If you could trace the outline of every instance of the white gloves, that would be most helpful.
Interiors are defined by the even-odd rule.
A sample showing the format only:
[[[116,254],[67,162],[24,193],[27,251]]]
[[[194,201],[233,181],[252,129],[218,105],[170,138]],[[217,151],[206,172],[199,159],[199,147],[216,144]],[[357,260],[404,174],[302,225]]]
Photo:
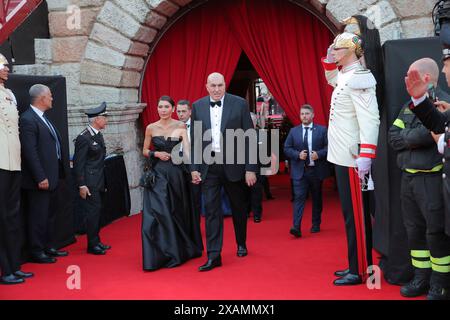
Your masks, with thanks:
[[[364,179],[365,175],[369,173],[371,166],[372,160],[371,158],[363,157],[359,157],[356,161],[356,163],[358,171],[358,175],[360,179]]]
[[[332,49],[330,46],[327,51],[326,62],[331,63],[335,63],[334,57],[331,54]]]

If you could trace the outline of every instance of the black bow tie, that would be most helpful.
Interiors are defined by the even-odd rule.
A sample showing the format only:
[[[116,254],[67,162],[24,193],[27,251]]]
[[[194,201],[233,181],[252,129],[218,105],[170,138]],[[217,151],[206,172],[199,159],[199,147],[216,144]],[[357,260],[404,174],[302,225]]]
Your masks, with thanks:
[[[218,101],[212,101],[210,102],[210,106],[213,107],[218,106],[216,107],[221,107],[222,103],[220,100]]]

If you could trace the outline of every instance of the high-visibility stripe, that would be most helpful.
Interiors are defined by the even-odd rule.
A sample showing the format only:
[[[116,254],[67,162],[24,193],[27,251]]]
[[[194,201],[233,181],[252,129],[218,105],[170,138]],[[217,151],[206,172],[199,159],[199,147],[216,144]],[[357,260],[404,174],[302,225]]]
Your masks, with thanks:
[[[450,267],[449,265],[445,266],[443,266],[437,265],[433,263],[432,266],[432,270],[435,271],[442,273],[450,273]]]
[[[404,122],[400,119],[396,119],[393,124],[393,125],[398,127],[402,129],[405,129],[405,125]]]
[[[412,260],[412,265],[417,268],[424,269],[433,267],[432,266],[431,261],[421,261],[413,259]]]
[[[428,250],[411,250],[411,256],[417,258],[429,258],[430,256],[430,251]]]
[[[446,256],[446,257],[437,258],[431,257],[431,262],[435,264],[444,265],[449,265],[450,263],[450,256]]]
[[[419,172],[428,173],[432,173],[441,171],[443,167],[443,164],[440,164],[436,166],[429,170],[415,169],[405,169],[405,171],[409,172],[414,174]]]

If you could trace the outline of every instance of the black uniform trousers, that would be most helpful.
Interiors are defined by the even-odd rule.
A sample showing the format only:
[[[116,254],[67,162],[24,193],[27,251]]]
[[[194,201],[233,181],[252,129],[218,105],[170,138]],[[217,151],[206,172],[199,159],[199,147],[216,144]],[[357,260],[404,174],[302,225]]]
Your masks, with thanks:
[[[99,234],[100,230],[100,220],[103,202],[105,192],[97,191],[99,190],[89,189],[91,194],[91,195],[86,197],[86,199],[81,199],[86,216],[86,226],[87,242],[88,248],[95,247],[100,242],[101,242]]]
[[[404,224],[407,232],[409,245],[410,249],[424,251],[429,250],[431,257],[435,258],[450,257],[450,237],[445,234],[444,225],[444,201],[442,191],[442,173],[418,173],[414,174],[403,172],[402,176],[401,191],[401,201]],[[449,274],[432,273],[432,282],[436,281],[441,284],[443,280],[446,285],[450,285]]]
[[[257,180],[255,184],[251,187],[250,188],[250,210],[248,210],[253,212],[253,216],[256,217],[261,218],[262,216],[262,210],[263,210],[262,206],[263,194],[264,188],[263,181],[266,177],[259,174],[257,174]]]
[[[57,202],[55,200],[55,190],[44,190],[24,189],[22,195],[24,210],[26,216],[28,232],[28,242],[30,254],[34,256],[41,254],[47,249],[53,248],[53,235],[55,226],[56,214],[55,206]]]
[[[343,166],[335,165],[336,180],[344,219],[346,232],[348,253],[348,262],[351,275],[352,274],[359,274],[361,275],[359,271],[357,234],[355,224],[354,214],[350,182],[349,169],[353,170],[355,169]],[[364,210],[364,233],[366,252],[365,251],[367,266],[372,266],[372,235],[371,218],[369,210]],[[367,208],[366,202],[368,201],[368,197],[365,196],[363,191],[363,200],[364,208]]]
[[[248,211],[248,188],[243,180],[234,182],[227,180],[224,169],[224,165],[220,164],[211,164],[208,169],[207,175],[202,184],[202,188],[205,204],[206,239],[208,258],[213,259],[217,258],[221,253],[223,242],[223,215],[221,207],[221,188],[223,187],[230,201],[231,209],[236,241],[238,245],[246,246],[247,217]]]
[[[19,270],[20,270],[21,244],[21,239],[17,238],[22,234],[20,231],[20,219],[19,215],[20,209],[20,204],[21,176],[20,171],[9,171],[0,169],[0,270],[2,275],[9,275]]]

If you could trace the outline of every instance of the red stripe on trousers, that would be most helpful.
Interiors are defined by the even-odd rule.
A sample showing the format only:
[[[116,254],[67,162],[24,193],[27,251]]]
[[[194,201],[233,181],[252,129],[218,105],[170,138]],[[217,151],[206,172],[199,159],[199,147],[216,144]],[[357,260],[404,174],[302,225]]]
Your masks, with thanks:
[[[349,176],[353,210],[355,226],[356,237],[357,245],[358,269],[360,276],[361,274],[364,282],[366,280],[367,272],[367,262],[366,239],[365,232],[364,211],[360,179],[357,173],[354,168],[349,168]]]

